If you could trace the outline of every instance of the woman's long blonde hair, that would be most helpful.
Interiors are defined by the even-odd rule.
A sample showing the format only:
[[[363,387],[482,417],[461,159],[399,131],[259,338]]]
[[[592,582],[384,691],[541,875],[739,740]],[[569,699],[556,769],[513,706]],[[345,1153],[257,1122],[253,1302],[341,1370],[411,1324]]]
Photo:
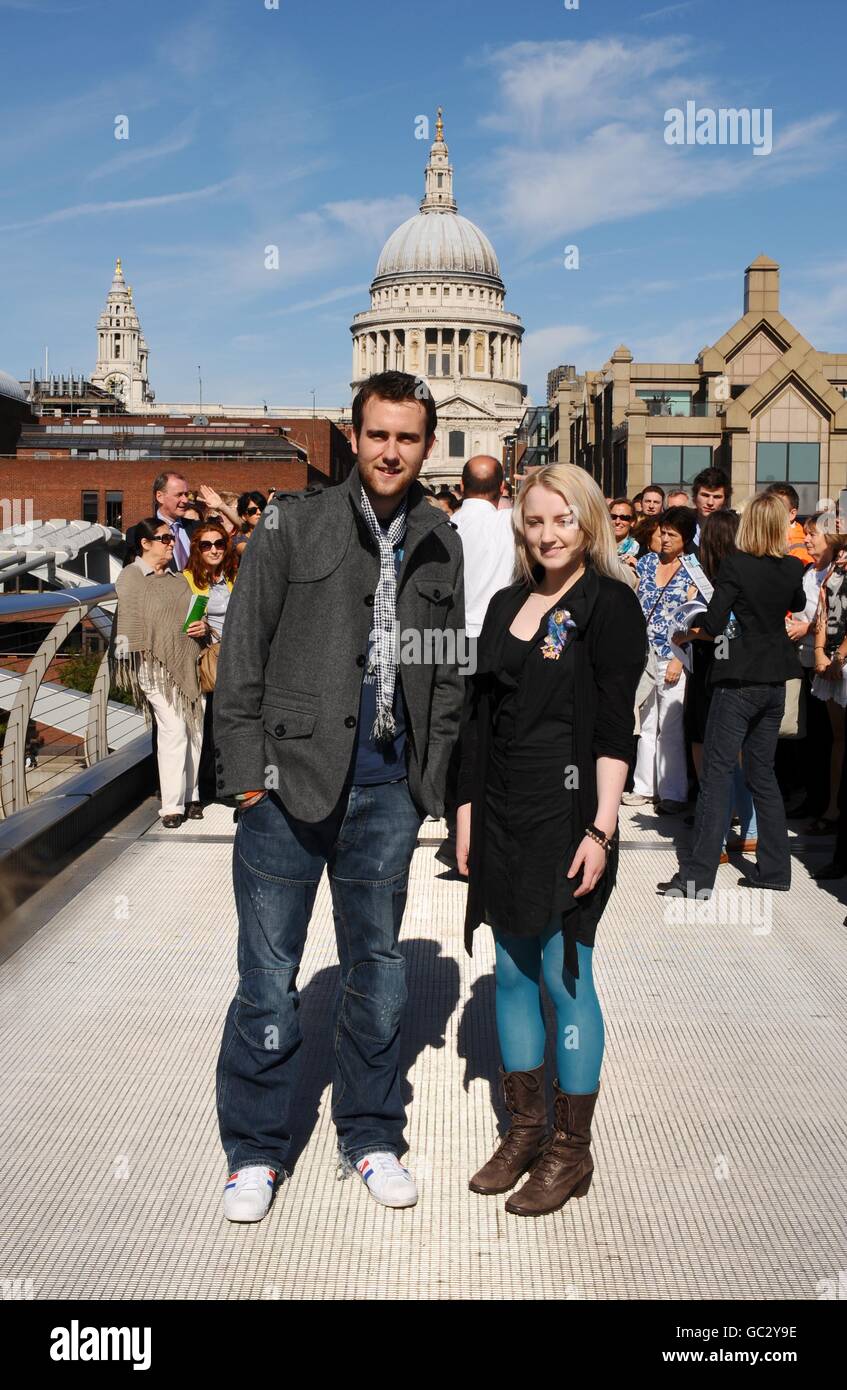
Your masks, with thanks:
[[[586,471],[573,464],[551,464],[527,475],[521,484],[512,512],[515,536],[517,577],[532,581],[534,564],[530,557],[524,531],[524,517],[527,494],[532,487],[541,486],[559,494],[571,507],[586,541],[586,560],[599,573],[634,587],[636,580],[633,570],[619,558],[613,526],[605,500],[597,484]]]
[[[771,556],[779,558],[786,555],[788,546],[787,532],[788,526],[785,504],[776,494],[762,493],[752,498],[744,508],[738,530],[736,544],[738,549],[758,557]]]

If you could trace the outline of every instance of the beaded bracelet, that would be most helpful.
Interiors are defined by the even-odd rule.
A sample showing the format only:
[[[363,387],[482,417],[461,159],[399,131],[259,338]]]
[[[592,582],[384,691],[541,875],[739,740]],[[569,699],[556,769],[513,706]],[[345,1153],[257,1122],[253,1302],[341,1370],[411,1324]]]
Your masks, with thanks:
[[[584,834],[602,846],[608,855],[611,848],[612,836],[607,836],[600,830],[595,825],[591,824],[585,828]]]

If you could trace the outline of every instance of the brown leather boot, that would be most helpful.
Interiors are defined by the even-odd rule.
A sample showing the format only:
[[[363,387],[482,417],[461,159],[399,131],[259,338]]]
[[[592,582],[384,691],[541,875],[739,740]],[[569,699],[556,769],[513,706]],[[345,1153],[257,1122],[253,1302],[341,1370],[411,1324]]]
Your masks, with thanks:
[[[585,1196],[590,1187],[594,1166],[590,1151],[591,1121],[599,1092],[581,1095],[565,1093],[554,1083],[555,1120],[553,1133],[543,1153],[534,1166],[527,1183],[505,1203],[506,1211],[519,1215],[537,1217],[557,1211],[570,1199]]]
[[[542,1150],[548,1135],[548,1123],[544,1063],[533,1071],[500,1072],[505,1101],[512,1120],[511,1126],[491,1158],[469,1181],[471,1191],[485,1195],[497,1195],[509,1191],[527,1170]]]

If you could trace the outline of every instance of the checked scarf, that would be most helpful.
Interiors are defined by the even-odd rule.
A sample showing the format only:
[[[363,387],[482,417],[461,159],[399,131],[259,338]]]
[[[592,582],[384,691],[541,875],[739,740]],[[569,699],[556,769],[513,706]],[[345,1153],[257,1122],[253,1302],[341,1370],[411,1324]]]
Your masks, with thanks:
[[[397,664],[396,641],[396,575],[394,561],[394,548],[404,538],[407,519],[407,499],[405,498],[386,531],[382,528],[363,487],[361,493],[362,511],[379,548],[380,576],[374,598],[373,643],[372,659],[376,677],[376,701],[377,711],[371,735],[377,743],[390,742],[396,731],[393,709]]]

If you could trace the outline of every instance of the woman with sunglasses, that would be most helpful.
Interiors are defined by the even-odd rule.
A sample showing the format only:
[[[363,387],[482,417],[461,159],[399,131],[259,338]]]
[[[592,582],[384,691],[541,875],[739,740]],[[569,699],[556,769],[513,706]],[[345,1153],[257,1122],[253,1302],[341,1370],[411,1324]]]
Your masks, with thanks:
[[[205,641],[220,642],[229,601],[238,567],[238,554],[222,522],[209,522],[197,528],[193,536],[184,576],[194,594],[207,596]],[[213,692],[207,692],[205,699],[204,727],[199,779],[200,803],[195,814],[199,818],[203,817],[202,802],[215,800],[216,793],[216,778],[214,764],[213,710]]]
[[[263,512],[267,505],[267,499],[261,492],[252,491],[241,494],[237,500],[236,507],[243,529],[241,535],[234,537],[234,543],[240,553],[258,523]]]
[[[198,673],[199,644],[210,628],[204,618],[185,627],[193,594],[185,575],[168,570],[174,543],[170,528],[159,517],[147,517],[134,527],[135,560],[122,570],[115,583],[118,599],[111,650],[115,685],[131,692],[138,706],[154,711],[157,729],[157,756],[161,794],[160,816],[163,827],[174,830],[186,819],[200,816],[198,784],[204,708]]]

